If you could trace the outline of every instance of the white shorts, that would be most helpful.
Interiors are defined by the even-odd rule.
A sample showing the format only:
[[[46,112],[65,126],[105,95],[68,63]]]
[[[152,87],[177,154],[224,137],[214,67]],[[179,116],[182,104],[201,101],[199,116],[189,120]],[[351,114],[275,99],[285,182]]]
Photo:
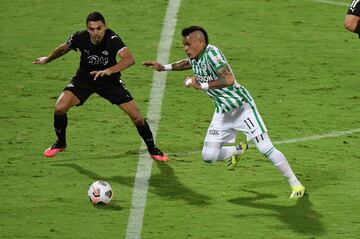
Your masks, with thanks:
[[[267,132],[267,129],[260,114],[259,113],[254,102],[249,103],[245,103],[239,108],[233,111],[224,113],[214,113],[213,118],[209,127],[205,138],[205,142],[228,143],[235,143],[237,132],[243,132],[246,136],[248,141],[249,141],[263,133]]]

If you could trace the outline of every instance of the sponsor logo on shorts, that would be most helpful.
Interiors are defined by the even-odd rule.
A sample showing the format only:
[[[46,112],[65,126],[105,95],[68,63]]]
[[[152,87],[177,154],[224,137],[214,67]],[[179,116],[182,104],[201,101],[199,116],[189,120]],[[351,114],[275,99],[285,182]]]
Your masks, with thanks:
[[[217,130],[209,130],[209,135],[214,135],[216,136],[220,135],[219,131]]]

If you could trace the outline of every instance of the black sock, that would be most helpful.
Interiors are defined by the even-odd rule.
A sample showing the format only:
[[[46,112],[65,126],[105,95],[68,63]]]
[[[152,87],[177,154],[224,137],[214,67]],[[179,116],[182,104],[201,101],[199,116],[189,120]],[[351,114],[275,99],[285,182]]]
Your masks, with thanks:
[[[57,143],[63,146],[66,146],[66,129],[68,121],[67,118],[67,114],[65,113],[64,115],[60,115],[54,114],[54,126],[56,134],[58,138],[58,139]]]
[[[153,149],[155,146],[153,136],[150,128],[147,122],[144,119],[144,125],[142,126],[136,126],[138,131],[138,132],[143,139],[148,149]]]

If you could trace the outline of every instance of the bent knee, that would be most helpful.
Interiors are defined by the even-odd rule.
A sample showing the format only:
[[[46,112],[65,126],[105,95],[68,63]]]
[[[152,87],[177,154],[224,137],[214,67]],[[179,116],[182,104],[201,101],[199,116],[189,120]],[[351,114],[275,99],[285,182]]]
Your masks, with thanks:
[[[62,115],[66,113],[69,109],[68,105],[64,104],[56,104],[55,109],[55,114],[60,115]]]
[[[76,105],[80,104],[80,101],[72,92],[68,91],[65,90],[60,96],[57,101],[55,105],[55,114],[61,115],[66,113],[70,108]]]
[[[131,118],[132,122],[137,126],[143,126],[145,122],[144,123],[144,118],[140,117],[136,117],[138,118]]]
[[[344,27],[349,31],[354,32],[357,26],[358,23],[359,25],[359,19],[360,19],[359,17],[354,15],[348,14],[345,18],[344,23]]]
[[[202,160],[207,163],[211,163],[217,160],[219,152],[219,149],[214,148],[204,147],[202,151]]]
[[[208,163],[212,163],[216,161],[216,158],[212,157],[209,155],[204,155],[206,156],[202,155],[202,158],[203,162]]]
[[[344,28],[349,31],[352,32],[354,31],[356,26],[354,26],[354,24],[350,22],[346,21],[344,23]]]
[[[271,144],[259,143],[260,144],[256,144],[257,149],[262,153],[264,154],[265,152],[269,150],[272,146]]]
[[[267,134],[265,134],[260,137],[255,138],[254,141],[255,144],[257,148],[260,152],[266,156],[268,156],[268,155],[271,151],[275,149],[275,148],[272,143],[270,139]]]

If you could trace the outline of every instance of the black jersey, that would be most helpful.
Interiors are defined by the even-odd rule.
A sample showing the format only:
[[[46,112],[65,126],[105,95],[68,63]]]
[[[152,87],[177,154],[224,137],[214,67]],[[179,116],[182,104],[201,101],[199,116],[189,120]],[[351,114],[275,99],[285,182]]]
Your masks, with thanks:
[[[347,14],[349,14],[353,15],[358,16],[360,17],[360,0],[353,0],[349,7]]]
[[[104,37],[101,43],[97,45],[91,43],[89,33],[85,30],[77,32],[70,36],[66,43],[67,46],[75,51],[79,50],[81,53],[80,64],[76,74],[79,78],[80,77],[85,80],[93,80],[93,75],[90,75],[90,72],[95,71],[103,70],[109,68],[117,63],[116,58],[117,54],[125,45],[121,38],[117,34],[108,28],[105,32]],[[97,81],[107,81],[118,80],[122,74],[119,72],[109,76],[99,77]]]

